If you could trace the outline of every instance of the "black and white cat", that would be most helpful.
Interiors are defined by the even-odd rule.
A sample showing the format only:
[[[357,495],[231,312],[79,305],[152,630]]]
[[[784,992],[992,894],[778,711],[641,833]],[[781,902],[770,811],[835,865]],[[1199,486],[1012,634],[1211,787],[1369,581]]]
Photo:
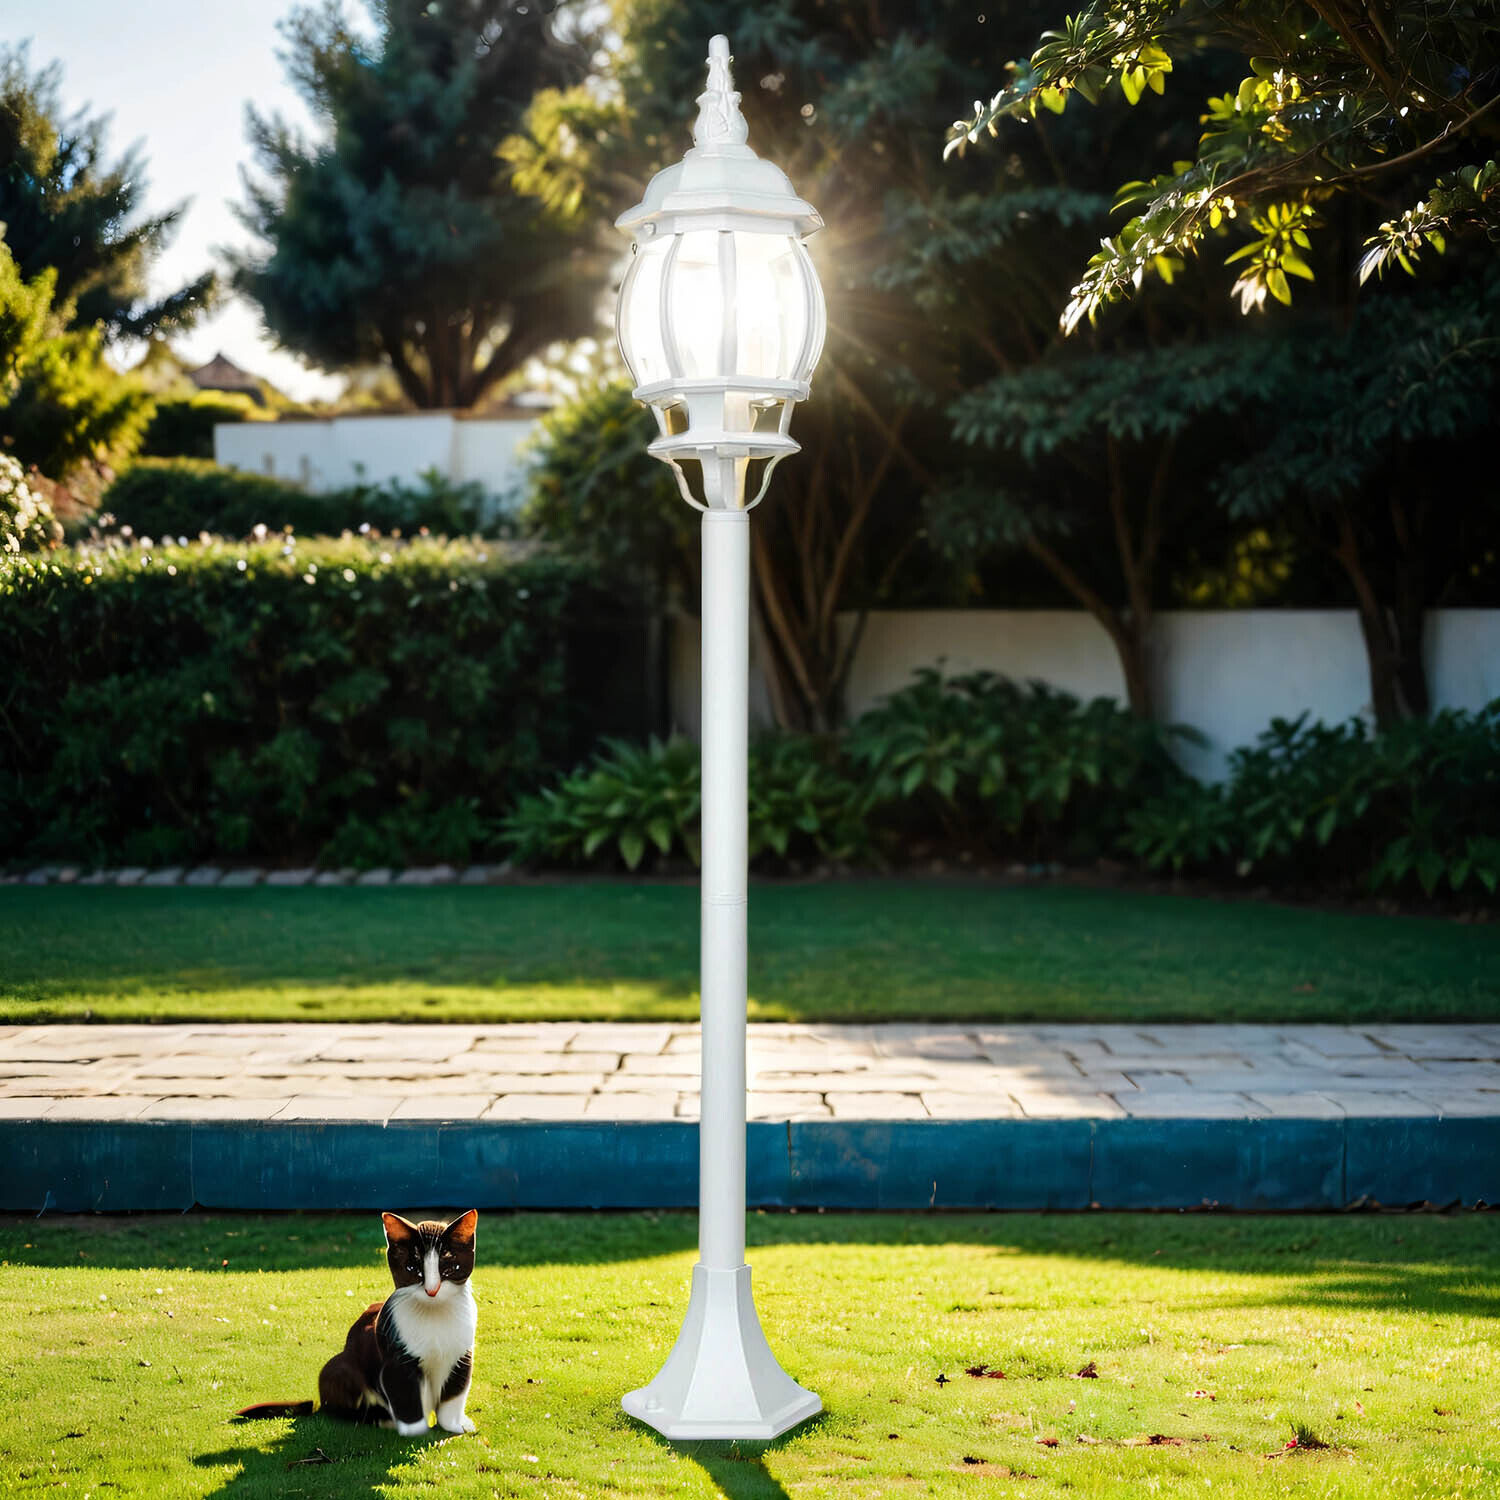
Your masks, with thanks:
[[[318,1409],[333,1417],[391,1427],[406,1437],[427,1433],[429,1415],[435,1413],[437,1426],[450,1433],[467,1433],[476,1430],[464,1411],[471,1380],[477,1313],[470,1280],[474,1266],[477,1211],[471,1210],[447,1224],[429,1220],[414,1224],[391,1212],[382,1214],[394,1291],[382,1302],[371,1304],[350,1328],[344,1349],[327,1362],[320,1373]],[[315,1409],[310,1402],[264,1403],[242,1410],[240,1417],[265,1417],[305,1413]]]

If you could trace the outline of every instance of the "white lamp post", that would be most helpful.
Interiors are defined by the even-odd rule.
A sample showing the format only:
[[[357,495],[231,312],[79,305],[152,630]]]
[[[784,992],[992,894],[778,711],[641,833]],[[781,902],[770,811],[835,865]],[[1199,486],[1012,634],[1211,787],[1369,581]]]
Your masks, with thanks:
[[[699,98],[693,150],[651,180],[642,202],[618,218],[617,227],[634,235],[633,259],[620,290],[617,325],[621,350],[636,382],[635,396],[653,409],[661,432],[647,450],[672,466],[684,498],[702,512],[702,746],[700,1251],[683,1328],[663,1368],[648,1385],[623,1397],[624,1409],[670,1438],[769,1439],[821,1410],[821,1401],[782,1372],[759,1327],[745,1258],[747,757],[749,510],[763,497],[774,463],[800,447],[787,433],[793,404],[805,398],[826,330],[822,291],[802,240],[823,222],[777,167],[754,156],[731,78],[729,44],[723,35],[711,39],[707,88]]]

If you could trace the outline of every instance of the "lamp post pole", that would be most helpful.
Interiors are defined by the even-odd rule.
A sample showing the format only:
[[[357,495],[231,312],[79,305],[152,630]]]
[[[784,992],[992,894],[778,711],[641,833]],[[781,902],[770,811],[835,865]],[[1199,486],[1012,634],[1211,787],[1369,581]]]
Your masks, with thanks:
[[[749,512],[711,509],[702,513],[701,759],[702,843],[700,953],[701,1034],[699,1251],[701,1265],[714,1272],[731,1272],[745,1264],[748,782],[747,777],[749,554]]]
[[[762,497],[775,463],[799,447],[786,431],[794,403],[806,397],[825,333],[822,293],[802,239],[822,225],[814,209],[795,195],[783,172],[750,151],[724,36],[710,43],[708,84],[699,101],[694,150],[653,179],[642,202],[617,221],[635,236],[635,257],[621,287],[618,325],[622,352],[636,379],[635,395],[654,410],[661,432],[648,451],[672,465],[684,498],[702,512],[701,761],[701,1023],[699,1256],[682,1330],[661,1370],[647,1385],[622,1397],[624,1409],[670,1438],[769,1439],[821,1410],[821,1401],[782,1371],[760,1328],[745,1260],[748,781],[749,511]]]

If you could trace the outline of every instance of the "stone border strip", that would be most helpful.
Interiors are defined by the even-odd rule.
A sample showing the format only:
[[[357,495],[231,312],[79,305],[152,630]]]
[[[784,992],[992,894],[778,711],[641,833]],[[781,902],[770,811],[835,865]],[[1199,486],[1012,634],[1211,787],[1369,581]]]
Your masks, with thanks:
[[[479,864],[458,868],[447,864],[399,869],[385,867],[363,870],[344,868],[331,870],[204,864],[191,867],[173,866],[151,869],[136,866],[90,869],[78,864],[49,864],[21,873],[0,874],[0,885],[171,886],[240,888],[267,885],[275,887],[332,886],[386,886],[483,885],[503,883],[514,873],[514,865],[508,861],[497,864]]]
[[[825,1121],[750,1124],[747,1139],[748,1201],[752,1207],[881,1210],[1233,1209],[1251,1211],[1335,1210],[1353,1205],[1480,1204],[1500,1198],[1500,1119],[1386,1119]],[[25,1213],[232,1210],[366,1210],[437,1201],[489,1209],[691,1208],[698,1191],[697,1127],[686,1122],[450,1123],[418,1122],[0,1122],[0,1210]]]

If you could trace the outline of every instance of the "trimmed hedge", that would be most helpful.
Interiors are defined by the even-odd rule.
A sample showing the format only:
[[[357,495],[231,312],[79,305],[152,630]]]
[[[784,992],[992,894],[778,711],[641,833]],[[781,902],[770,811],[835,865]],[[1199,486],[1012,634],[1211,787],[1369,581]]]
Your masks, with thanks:
[[[641,734],[642,634],[584,566],[548,555],[467,541],[298,540],[280,537],[260,543],[197,542],[153,549],[110,543],[0,560],[0,855],[164,864],[220,854],[359,865],[404,860],[472,858],[495,848],[497,818],[550,774],[575,762],[602,732]]]
[[[102,509],[139,538],[197,538],[202,532],[231,537],[250,537],[259,526],[273,532],[291,531],[300,535],[336,535],[361,529],[412,534],[424,527],[439,535],[472,535],[482,530],[487,494],[477,482],[456,484],[431,470],[413,484],[356,485],[316,494],[284,480],[228,468],[196,458],[139,459],[113,483],[102,498]]]

